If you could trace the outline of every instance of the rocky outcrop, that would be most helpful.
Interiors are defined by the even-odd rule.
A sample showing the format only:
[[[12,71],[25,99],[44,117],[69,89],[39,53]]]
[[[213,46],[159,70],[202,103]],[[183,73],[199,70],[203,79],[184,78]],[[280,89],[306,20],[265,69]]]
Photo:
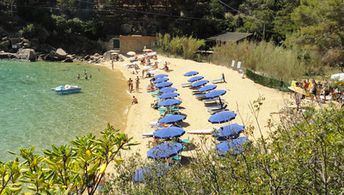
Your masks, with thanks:
[[[23,59],[31,61],[36,61],[37,57],[36,52],[35,54],[35,50],[31,49],[19,49],[16,55],[17,58],[19,59]]]

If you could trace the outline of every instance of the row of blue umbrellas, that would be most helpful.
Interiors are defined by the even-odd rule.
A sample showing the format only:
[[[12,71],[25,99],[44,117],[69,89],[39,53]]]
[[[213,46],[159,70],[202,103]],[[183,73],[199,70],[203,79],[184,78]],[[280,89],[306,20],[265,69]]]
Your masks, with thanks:
[[[232,154],[240,154],[243,150],[243,145],[248,141],[247,137],[239,137],[240,133],[244,131],[244,126],[237,124],[231,124],[222,127],[213,132],[213,136],[222,142],[216,145],[216,149],[219,155],[225,155],[228,151]],[[210,81],[206,80],[201,80],[205,77],[201,76],[194,76],[199,74],[197,71],[190,71],[186,73],[185,72],[184,76],[193,76],[188,80],[193,88],[198,88],[199,92],[205,93],[204,98],[209,99],[215,98],[219,97],[220,104],[222,104],[220,97],[221,96],[227,93],[225,90],[214,90],[218,87],[215,85],[205,85]],[[231,121],[231,120],[235,119],[236,115],[234,112],[225,111],[213,114],[208,120],[211,123],[215,124],[219,124]]]
[[[180,95],[176,93],[177,89],[172,87],[173,83],[167,81],[169,80],[168,75],[164,74],[160,74],[153,77],[155,78],[154,84],[158,88],[160,93],[159,98],[161,100],[158,104],[158,106],[170,107],[171,106],[179,105],[183,102],[174,98]],[[182,151],[183,145],[179,143],[173,142],[164,142],[150,149],[147,153],[148,158],[155,159],[164,159],[169,158],[176,155]],[[147,166],[137,169],[134,174],[133,179],[134,182],[143,182],[148,175],[160,177],[168,171],[169,167],[165,164],[157,164],[153,166]],[[153,137],[157,139],[169,139],[181,136],[185,134],[185,130],[181,128],[172,126],[167,128],[158,129],[153,132]],[[185,120],[186,116],[182,115],[171,115],[163,118],[158,121],[158,123],[170,124],[174,124],[181,121]],[[155,174],[152,174],[153,170],[155,170]]]
[[[158,106],[170,107],[171,106],[179,105],[183,102],[174,98],[180,95],[176,93],[177,89],[172,87],[173,83],[168,82],[168,75],[165,74],[155,75],[155,86],[159,88],[159,91],[163,94],[159,95],[159,99],[161,100],[158,104]],[[170,142],[165,142],[150,149],[147,153],[147,157],[154,159],[160,159],[169,158],[176,155],[181,151],[183,147],[180,143]],[[169,139],[182,136],[186,132],[181,128],[172,126],[172,127],[165,128],[156,130],[153,134],[153,137],[157,139]],[[158,123],[170,124],[174,124],[182,121],[186,119],[186,116],[182,115],[172,115],[159,119]]]

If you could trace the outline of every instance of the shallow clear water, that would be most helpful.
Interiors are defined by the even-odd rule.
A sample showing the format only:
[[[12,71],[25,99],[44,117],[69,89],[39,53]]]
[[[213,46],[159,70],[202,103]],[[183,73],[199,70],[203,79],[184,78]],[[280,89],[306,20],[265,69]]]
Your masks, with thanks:
[[[52,144],[66,144],[77,136],[84,135],[91,132],[96,134],[105,127],[108,122],[119,128],[125,127],[125,113],[130,101],[126,91],[126,83],[120,72],[112,72],[106,68],[98,66],[75,64],[38,62],[32,63],[28,62],[10,61],[6,61],[0,60],[0,160],[7,160],[15,157],[7,152],[9,151],[18,152],[18,148],[34,145],[39,152],[42,148],[48,148]],[[62,84],[72,84],[79,85],[82,89],[82,93],[67,95],[58,95],[50,89]],[[92,74],[92,79],[87,80],[83,79],[78,80],[75,76],[79,73],[83,76],[85,69],[88,74]]]

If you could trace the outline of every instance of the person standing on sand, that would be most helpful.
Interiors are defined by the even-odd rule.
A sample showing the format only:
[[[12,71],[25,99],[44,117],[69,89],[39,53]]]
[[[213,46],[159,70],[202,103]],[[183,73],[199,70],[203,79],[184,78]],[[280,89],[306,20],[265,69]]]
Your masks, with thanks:
[[[133,80],[130,78],[129,77],[128,84],[128,89],[130,93],[133,91]]]
[[[135,86],[136,84],[136,90],[138,93],[139,89],[140,80],[138,75],[136,78]]]
[[[114,70],[114,60],[113,59],[111,60],[112,70]]]

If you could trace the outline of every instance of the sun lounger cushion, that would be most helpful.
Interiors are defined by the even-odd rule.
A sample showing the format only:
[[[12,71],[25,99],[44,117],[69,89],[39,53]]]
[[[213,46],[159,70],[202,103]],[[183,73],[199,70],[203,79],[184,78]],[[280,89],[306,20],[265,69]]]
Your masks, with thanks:
[[[190,87],[191,85],[191,83],[182,83],[182,87]]]
[[[186,132],[189,134],[208,134],[209,135],[213,133],[214,129],[205,129],[201,130],[192,130]]]
[[[224,111],[230,111],[227,109],[217,109],[219,110],[215,110],[207,111],[211,114],[213,114]]]
[[[213,84],[222,83],[226,82],[225,81],[225,80],[221,78],[222,79],[217,79],[212,81]]]
[[[145,132],[147,133],[143,133],[142,136],[147,137],[153,137],[153,132]]]

